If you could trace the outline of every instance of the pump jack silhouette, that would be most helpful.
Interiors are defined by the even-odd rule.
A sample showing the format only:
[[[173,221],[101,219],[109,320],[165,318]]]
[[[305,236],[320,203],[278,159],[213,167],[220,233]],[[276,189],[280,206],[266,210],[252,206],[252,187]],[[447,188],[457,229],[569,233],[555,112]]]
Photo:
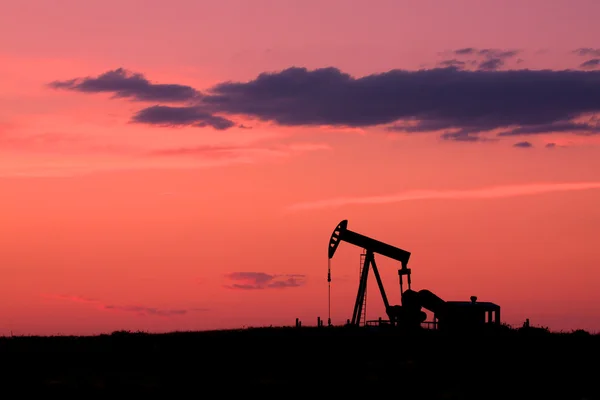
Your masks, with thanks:
[[[427,314],[421,309],[430,310],[434,315],[433,321],[428,324],[436,329],[447,330],[458,330],[478,328],[488,324],[500,325],[500,306],[487,302],[477,302],[477,297],[471,296],[471,301],[445,301],[430,291],[425,289],[418,291],[411,290],[411,271],[408,267],[408,262],[412,253],[407,251],[349,230],[347,220],[343,220],[336,226],[329,240],[328,257],[331,260],[341,242],[344,241],[364,249],[366,253],[350,326],[359,326],[367,283],[369,269],[373,270],[389,321],[368,321],[392,326],[410,329],[420,328],[427,318]],[[375,260],[375,253],[400,262],[401,266],[398,270],[401,300],[401,305],[390,305]],[[407,291],[404,290],[404,276],[407,276]],[[329,272],[327,281],[331,281]]]

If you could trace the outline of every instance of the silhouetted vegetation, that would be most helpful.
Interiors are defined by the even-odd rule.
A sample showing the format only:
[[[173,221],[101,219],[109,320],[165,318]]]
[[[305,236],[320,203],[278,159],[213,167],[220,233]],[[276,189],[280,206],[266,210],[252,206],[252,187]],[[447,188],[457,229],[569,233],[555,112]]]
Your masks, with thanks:
[[[404,334],[394,329],[345,327],[298,328],[253,328],[237,330],[156,334],[123,331],[92,337],[0,337],[0,356],[2,360],[2,386],[5,394],[17,389],[21,398],[29,391],[43,389],[45,394],[79,393],[84,396],[102,394],[114,397],[124,394],[149,395],[181,393],[195,398],[228,397],[241,394],[252,396],[284,398],[309,395],[318,398],[323,395],[387,395],[401,399],[455,399],[556,398],[567,399],[600,398],[600,391],[597,384],[600,337],[581,330],[565,333],[553,333],[546,328],[532,327],[515,329],[505,325],[495,329],[460,335],[426,330]]]

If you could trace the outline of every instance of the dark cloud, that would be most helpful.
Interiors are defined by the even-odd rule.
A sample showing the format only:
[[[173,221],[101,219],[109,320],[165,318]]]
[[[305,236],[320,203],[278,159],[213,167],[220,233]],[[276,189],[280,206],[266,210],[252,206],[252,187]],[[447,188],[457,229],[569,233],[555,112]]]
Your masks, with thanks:
[[[190,86],[175,84],[156,84],[152,83],[139,73],[133,73],[121,68],[106,72],[96,77],[77,78],[64,81],[54,81],[49,84],[52,88],[89,93],[113,93],[116,98],[128,98],[139,101],[182,102],[193,100],[200,97],[200,93]]]
[[[441,138],[445,140],[449,140],[463,142],[479,142],[487,140],[477,135],[477,131],[466,129],[462,129],[452,132],[448,132],[441,134]]]
[[[550,142],[551,143],[547,143],[545,146],[545,147],[551,149],[549,148],[554,148],[556,147],[556,143]]]
[[[294,274],[280,275],[273,275],[261,272],[234,272],[225,276],[234,283],[225,286],[231,289],[251,290],[260,289],[297,287],[302,286],[305,282],[305,275]]]
[[[520,127],[524,129],[538,129],[544,126],[554,129],[560,124],[564,124],[583,114],[600,111],[600,72],[564,70],[465,71],[454,68],[442,68],[414,71],[397,70],[356,78],[333,68],[310,70],[303,68],[290,68],[280,72],[262,74],[250,82],[227,82],[219,84],[209,90],[203,101],[212,112],[244,115],[286,126],[315,125],[329,125],[363,127],[390,124],[400,120],[404,123],[390,126],[390,130],[404,132],[423,132],[445,130],[446,139],[463,139],[475,136],[479,133],[497,129],[513,130]]]
[[[467,66],[469,62],[456,59],[448,59],[442,61],[438,63],[438,66],[444,68],[449,67],[453,67],[459,69],[463,69]]]
[[[446,68],[450,67],[463,70],[466,69],[471,69],[477,66],[480,62],[476,60],[461,60],[454,58],[440,61],[437,65],[437,67],[442,68]]]
[[[472,48],[468,47],[470,48],[463,48],[455,50],[454,53],[458,55],[471,55],[476,53],[478,51],[474,48]]]
[[[506,131],[498,133],[498,136],[514,136],[533,135],[551,133],[558,133],[571,132],[590,135],[600,133],[600,125],[597,118],[589,118],[587,122],[575,122],[567,121],[535,125],[535,124],[523,126]]]
[[[470,47],[468,48],[464,48],[458,49],[453,51],[453,53],[460,56],[465,55],[482,56],[492,58],[509,58],[514,57],[521,52],[518,50],[508,50],[494,49],[490,48],[480,49]]]
[[[486,57],[493,58],[497,58],[506,59],[514,57],[520,53],[520,51],[518,50],[510,50],[490,49],[482,49],[478,51],[478,54]]]
[[[600,48],[579,48],[573,51],[577,54],[580,56],[585,57],[600,57]]]
[[[132,117],[132,122],[150,124],[160,126],[188,126],[203,127],[210,126],[217,130],[225,130],[233,127],[235,123],[225,118],[211,114],[199,106],[179,107],[175,107],[160,105],[156,105],[141,110]]]
[[[514,144],[513,143],[513,147],[524,148],[529,148],[533,147],[532,143],[531,143],[527,141],[521,141],[523,142],[518,142]]]
[[[600,58],[595,58],[597,59],[591,59],[584,62],[580,64],[580,67],[586,69],[591,69],[595,68],[600,67]]]
[[[454,66],[459,68],[463,68],[468,64],[477,64],[479,70],[488,71],[494,71],[504,66],[507,60],[515,57],[521,52],[518,50],[505,50],[488,48],[480,49],[470,47],[468,48],[462,48],[453,51],[453,54],[460,57],[466,56],[478,58],[480,60],[471,60],[467,61],[457,60],[447,60],[444,62],[457,61],[453,63],[445,65],[441,62],[440,66]],[[524,62],[520,58],[517,62],[518,63]]]
[[[491,58],[491,59],[483,61],[479,64],[479,69],[482,70],[489,71],[493,71],[498,69],[504,65],[504,61],[502,59],[498,58]]]
[[[132,118],[132,122],[163,126],[180,126],[211,127],[218,130],[227,130],[237,125],[229,117],[242,116],[285,126],[314,126],[361,127],[382,126],[391,131],[410,133],[441,131],[443,139],[470,142],[483,140],[480,134],[500,130],[499,136],[511,136],[555,132],[598,133],[598,121],[578,122],[582,117],[600,111],[600,70],[521,70],[500,71],[492,64],[485,70],[465,70],[454,66],[413,71],[395,70],[356,78],[333,67],[311,70],[295,67],[276,72],[262,73],[252,80],[243,82],[227,81],[215,85],[188,104],[179,106],[155,105],[139,110]],[[514,57],[517,51],[467,48],[456,50],[455,54],[475,54],[486,58],[483,62],[493,63],[496,58]],[[138,96],[138,92],[115,85],[104,85],[122,95]],[[139,81],[148,82],[141,74],[129,74]],[[200,92],[184,85],[163,85],[190,88],[195,94]],[[172,95],[163,98],[176,98]]]

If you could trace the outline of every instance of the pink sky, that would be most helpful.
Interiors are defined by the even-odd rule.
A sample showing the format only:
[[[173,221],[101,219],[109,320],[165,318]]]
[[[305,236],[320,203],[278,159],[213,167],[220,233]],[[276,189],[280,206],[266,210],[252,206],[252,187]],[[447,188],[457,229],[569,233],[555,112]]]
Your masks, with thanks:
[[[597,244],[600,222],[600,128],[596,114],[600,109],[600,52],[599,1],[521,0],[489,1],[309,1],[223,0],[216,2],[135,0],[75,1],[6,1],[0,14],[0,202],[0,334],[92,334],[123,329],[161,331],[292,324],[297,316],[309,325],[327,316],[326,245],[336,223],[348,218],[350,229],[410,251],[414,289],[427,288],[446,300],[467,300],[471,295],[502,305],[504,321],[518,326],[528,317],[532,324],[567,330],[578,328],[600,331],[600,248]],[[332,319],[339,324],[350,318],[357,287],[360,249],[343,243],[332,261]],[[381,257],[377,261],[392,304],[399,303],[396,264]],[[368,288],[368,319],[385,315],[374,285]],[[262,282],[232,281],[248,272],[261,273]],[[448,59],[463,62],[456,70],[439,70]],[[182,107],[176,116],[170,110],[150,107]]]

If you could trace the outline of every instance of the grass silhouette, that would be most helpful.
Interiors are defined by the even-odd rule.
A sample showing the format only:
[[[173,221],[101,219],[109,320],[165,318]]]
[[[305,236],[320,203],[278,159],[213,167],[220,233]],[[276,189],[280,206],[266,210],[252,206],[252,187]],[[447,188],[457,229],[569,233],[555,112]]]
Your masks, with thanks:
[[[600,391],[597,384],[600,336],[582,331],[554,333],[545,328],[515,328],[504,326],[500,329],[469,334],[448,334],[427,330],[410,333],[387,329],[338,327],[267,328],[158,334],[119,331],[111,334],[85,337],[67,336],[36,337],[26,336],[0,338],[0,356],[2,360],[2,387],[5,393],[17,390],[21,395],[31,391],[62,395],[70,393],[86,396],[104,395],[113,397],[124,394],[199,397],[228,397],[239,394],[262,397],[331,396],[367,394],[392,396],[402,399],[445,399],[556,398],[569,399],[600,398]]]

